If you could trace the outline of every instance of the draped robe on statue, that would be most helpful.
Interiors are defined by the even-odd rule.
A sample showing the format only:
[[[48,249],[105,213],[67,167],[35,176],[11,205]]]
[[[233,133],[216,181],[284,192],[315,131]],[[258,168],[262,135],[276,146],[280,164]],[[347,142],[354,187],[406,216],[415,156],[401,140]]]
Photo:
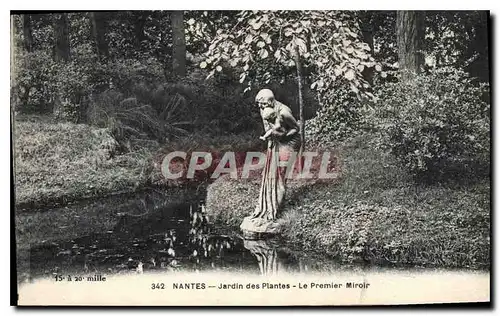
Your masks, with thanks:
[[[291,159],[295,160],[291,153],[297,154],[300,147],[300,138],[299,127],[289,107],[275,100],[274,108],[276,112],[276,120],[273,126],[280,128],[285,135],[272,137],[268,142],[268,147],[266,157],[266,161],[262,177],[258,203],[251,218],[259,218],[265,220],[273,221],[277,218],[278,212],[283,200],[285,192],[286,176],[285,172],[286,168],[278,166],[279,162],[287,161]],[[266,132],[270,128],[270,124],[265,120],[263,120]]]

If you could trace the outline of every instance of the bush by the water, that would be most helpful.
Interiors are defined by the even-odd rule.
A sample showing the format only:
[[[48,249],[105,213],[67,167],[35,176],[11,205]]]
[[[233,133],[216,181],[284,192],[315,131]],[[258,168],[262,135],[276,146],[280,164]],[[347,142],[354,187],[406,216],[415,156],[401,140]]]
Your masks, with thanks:
[[[159,142],[163,142],[167,139],[178,136],[185,135],[187,132],[184,128],[187,122],[179,120],[179,118],[187,115],[183,111],[181,98],[172,98],[161,108],[144,103],[134,97],[128,97],[122,93],[116,90],[107,90],[95,96],[87,111],[88,122],[92,125],[104,128],[109,128],[114,138],[121,144],[128,144],[141,141],[153,140]]]
[[[380,145],[387,149],[413,174],[419,176],[430,175],[435,178],[451,169],[455,172],[480,165],[489,165],[490,139],[490,103],[484,100],[489,96],[487,86],[477,83],[464,72],[453,69],[443,68],[419,75],[410,80],[387,84],[379,89],[379,101],[377,107],[376,120],[381,133]]]

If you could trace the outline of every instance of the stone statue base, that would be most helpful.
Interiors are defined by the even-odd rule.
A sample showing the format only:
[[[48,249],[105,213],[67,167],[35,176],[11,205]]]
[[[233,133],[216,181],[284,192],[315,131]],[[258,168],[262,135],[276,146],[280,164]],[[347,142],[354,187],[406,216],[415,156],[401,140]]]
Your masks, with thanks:
[[[244,239],[253,240],[262,239],[281,233],[281,226],[277,222],[263,219],[261,218],[253,218],[250,216],[245,217],[240,227],[241,231],[242,229]]]

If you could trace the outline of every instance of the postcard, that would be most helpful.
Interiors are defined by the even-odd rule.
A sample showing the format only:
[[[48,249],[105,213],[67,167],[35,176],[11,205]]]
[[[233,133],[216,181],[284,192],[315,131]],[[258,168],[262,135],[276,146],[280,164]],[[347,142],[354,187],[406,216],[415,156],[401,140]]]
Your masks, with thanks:
[[[446,303],[490,303],[491,219],[491,170],[490,15],[488,11],[359,11],[325,10],[187,11],[11,11],[11,113],[15,238],[16,255],[13,275],[17,284],[13,306],[392,306]]]

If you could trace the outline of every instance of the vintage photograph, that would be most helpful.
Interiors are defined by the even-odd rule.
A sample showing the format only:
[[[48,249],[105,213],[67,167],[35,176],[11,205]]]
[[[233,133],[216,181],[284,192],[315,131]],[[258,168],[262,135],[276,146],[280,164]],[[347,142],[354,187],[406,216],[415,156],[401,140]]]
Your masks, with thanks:
[[[12,140],[15,240],[10,240],[16,254],[12,274],[17,282],[17,306],[73,305],[250,306],[312,306],[393,305],[450,303],[490,303],[491,221],[491,119],[490,66],[491,24],[489,11],[337,11],[333,10],[157,11],[11,11],[11,118]]]

